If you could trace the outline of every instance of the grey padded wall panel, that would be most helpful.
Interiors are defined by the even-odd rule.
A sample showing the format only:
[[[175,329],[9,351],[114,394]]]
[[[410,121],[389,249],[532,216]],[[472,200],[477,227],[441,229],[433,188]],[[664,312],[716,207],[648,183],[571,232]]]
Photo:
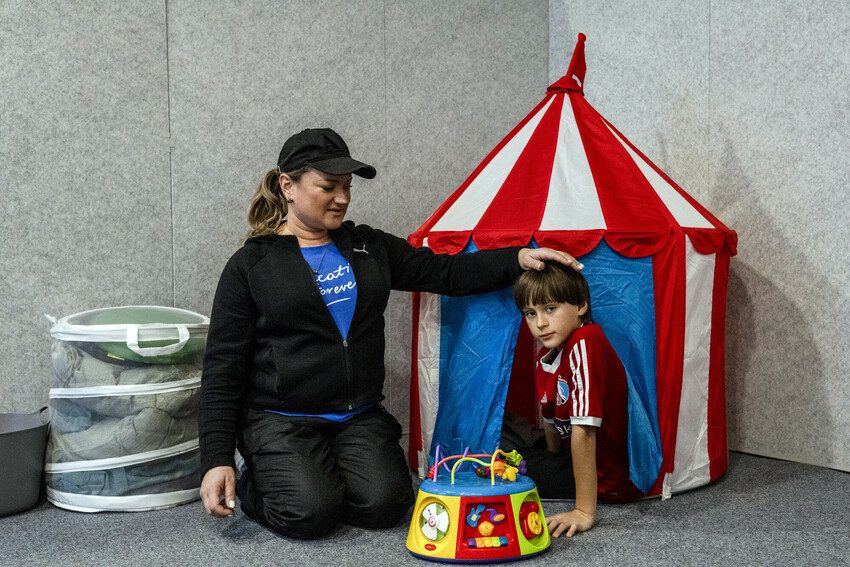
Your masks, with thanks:
[[[49,324],[42,314],[65,315],[97,307],[130,304],[172,304],[171,197],[168,176],[168,125],[165,20],[162,2],[141,1],[130,4],[111,4],[106,12],[98,1],[72,3],[5,1],[0,4],[0,183],[6,193],[0,203],[0,342],[4,353],[0,367],[0,412],[32,411],[46,403],[50,355]]]
[[[850,470],[850,355],[847,348],[850,324],[847,230],[847,154],[850,17],[846,3],[761,3],[754,5],[731,1],[572,3],[552,1],[550,6],[550,81],[562,75],[579,30],[588,34],[586,93],[590,102],[679,183],[740,236],[739,255],[732,259],[727,318],[727,394],[729,447],[736,450]]]
[[[850,254],[847,243],[850,221],[847,205],[850,97],[850,4],[825,0],[804,4],[786,2],[745,5],[731,1],[713,2],[711,26],[712,45],[711,154],[713,192],[726,198],[725,220],[740,233],[739,256],[733,260],[730,284],[728,322],[728,360],[729,443],[732,448],[774,457],[850,470],[850,301]]]

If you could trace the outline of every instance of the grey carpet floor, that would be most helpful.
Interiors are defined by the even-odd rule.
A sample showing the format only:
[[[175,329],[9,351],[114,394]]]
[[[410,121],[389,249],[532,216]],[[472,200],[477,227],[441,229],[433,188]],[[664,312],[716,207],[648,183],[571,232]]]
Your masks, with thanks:
[[[699,565],[850,565],[850,474],[812,466],[732,453],[728,475],[716,484],[674,496],[669,501],[649,500],[627,505],[601,505],[599,524],[590,532],[556,540],[548,552],[518,563],[524,566]],[[153,512],[85,514],[66,511],[45,503],[28,512],[0,519],[0,566],[142,565],[178,567],[230,565],[324,565],[336,567],[382,565],[429,565],[407,554],[405,547],[408,521],[392,530],[373,531],[343,526],[324,539],[305,542],[280,538],[242,516],[218,521],[205,515],[199,501],[171,509]],[[567,503],[545,503],[547,514],[565,510]]]

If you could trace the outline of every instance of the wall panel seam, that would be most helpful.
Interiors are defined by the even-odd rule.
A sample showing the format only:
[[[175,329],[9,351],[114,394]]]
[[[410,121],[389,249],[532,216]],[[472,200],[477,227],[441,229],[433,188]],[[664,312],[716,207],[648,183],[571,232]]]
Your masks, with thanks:
[[[165,16],[165,53],[166,75],[167,119],[168,171],[168,178],[170,193],[170,212],[169,216],[171,233],[171,262],[172,284],[172,306],[177,307],[176,296],[176,273],[175,250],[175,229],[174,206],[174,184],[172,166],[173,168],[173,154],[171,124],[170,73],[170,65],[169,0],[164,0]]]
[[[709,184],[713,184],[715,179],[714,160],[714,153],[712,145],[712,71],[712,47],[711,43],[712,35],[711,6],[711,0],[708,0],[708,19],[707,23],[708,47],[707,93],[708,97],[707,105],[708,109],[707,118],[707,147],[709,155]],[[711,186],[707,190],[712,191]]]

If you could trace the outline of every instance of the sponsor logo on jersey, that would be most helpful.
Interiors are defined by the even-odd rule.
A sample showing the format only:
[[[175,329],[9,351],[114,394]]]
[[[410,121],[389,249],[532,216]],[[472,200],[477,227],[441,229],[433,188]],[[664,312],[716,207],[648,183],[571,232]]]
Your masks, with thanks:
[[[559,406],[566,404],[569,397],[569,384],[567,380],[558,375],[557,386],[557,393],[556,404]]]
[[[561,419],[555,418],[554,423],[556,429],[562,438],[566,438],[570,437],[571,433],[571,423],[570,419],[563,420]]]

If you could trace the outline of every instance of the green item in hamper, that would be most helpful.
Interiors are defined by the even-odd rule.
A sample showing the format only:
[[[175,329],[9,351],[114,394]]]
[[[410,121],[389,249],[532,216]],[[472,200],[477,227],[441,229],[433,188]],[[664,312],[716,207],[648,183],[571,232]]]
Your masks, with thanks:
[[[152,324],[179,325],[196,325],[204,322],[203,317],[193,313],[166,308],[139,306],[127,306],[98,310],[70,322],[79,325],[97,325],[110,324],[129,325]],[[206,336],[190,338],[181,350],[172,354],[152,356],[143,356],[131,350],[125,342],[105,342],[95,343],[110,357],[122,360],[128,360],[150,364],[177,364],[190,362],[205,348]],[[142,349],[167,346],[178,342],[177,328],[174,327],[174,339],[145,341],[140,340],[138,346]],[[140,336],[145,335],[142,330]]]

